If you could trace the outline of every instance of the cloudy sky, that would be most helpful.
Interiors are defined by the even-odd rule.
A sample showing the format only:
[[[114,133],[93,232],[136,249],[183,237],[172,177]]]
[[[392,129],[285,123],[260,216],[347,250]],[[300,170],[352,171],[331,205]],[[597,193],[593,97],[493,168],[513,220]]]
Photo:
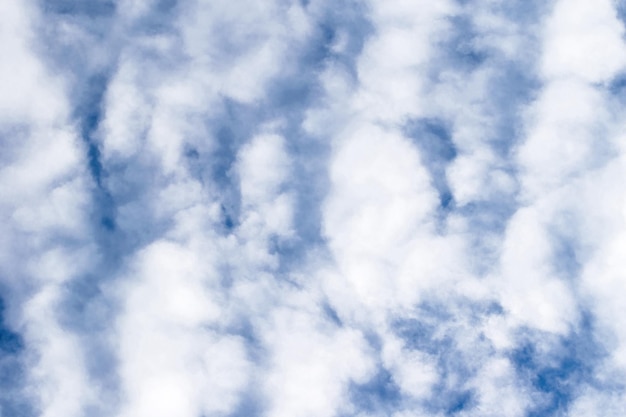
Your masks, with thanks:
[[[0,417],[624,417],[626,401],[626,4],[617,0],[185,0],[1,0],[0,5]]]

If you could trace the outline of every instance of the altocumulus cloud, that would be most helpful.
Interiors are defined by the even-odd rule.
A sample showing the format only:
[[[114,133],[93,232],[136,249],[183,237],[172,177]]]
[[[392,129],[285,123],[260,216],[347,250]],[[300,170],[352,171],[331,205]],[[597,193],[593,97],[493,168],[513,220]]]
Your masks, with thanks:
[[[0,2],[0,411],[1,417],[384,417],[476,416],[493,417],[622,417],[626,412],[626,105],[626,8],[619,1],[426,0],[270,0],[259,2],[208,0],[7,0]]]

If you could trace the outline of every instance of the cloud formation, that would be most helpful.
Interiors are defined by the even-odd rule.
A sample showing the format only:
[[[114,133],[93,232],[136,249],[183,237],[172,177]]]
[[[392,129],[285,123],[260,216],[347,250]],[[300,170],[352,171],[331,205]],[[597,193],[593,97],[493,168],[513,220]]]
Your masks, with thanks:
[[[623,94],[626,65],[624,8],[611,1],[558,0],[550,2],[483,0],[459,1],[188,1],[119,0],[115,1],[33,0],[0,3],[0,323],[0,416],[232,417],[621,416],[626,408],[626,333],[624,287],[626,137]]]

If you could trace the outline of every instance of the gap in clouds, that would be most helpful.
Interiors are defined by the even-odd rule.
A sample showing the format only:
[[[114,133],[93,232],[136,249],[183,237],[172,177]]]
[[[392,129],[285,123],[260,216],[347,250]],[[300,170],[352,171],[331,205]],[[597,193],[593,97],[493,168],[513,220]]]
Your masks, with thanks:
[[[463,300],[440,299],[442,300],[423,303],[415,312],[415,318],[399,318],[392,324],[393,331],[404,341],[407,349],[420,352],[435,360],[439,378],[432,388],[432,392],[421,405],[432,414],[453,415],[463,411],[468,412],[478,405],[478,395],[471,383],[476,377],[478,371],[483,367],[486,360],[494,354],[493,346],[482,334],[472,329],[480,328],[483,322],[492,316],[499,316],[503,314],[501,307],[495,302],[482,305]],[[471,349],[467,349],[467,344],[471,344]]]
[[[99,223],[104,230],[102,234],[113,233],[116,228],[116,221],[115,204],[112,196],[105,185],[106,173],[103,169],[98,141],[94,136],[97,132],[103,116],[102,112],[103,100],[106,93],[106,87],[109,81],[109,76],[102,74],[98,74],[86,80],[87,89],[83,87],[82,91],[87,91],[89,96],[85,98],[84,104],[77,106],[76,116],[80,121],[81,136],[88,149],[87,153],[90,172],[95,185],[93,197],[96,203],[94,207],[94,216],[99,219]]]
[[[476,46],[476,30],[472,15],[468,13],[463,13],[449,18],[449,24],[453,29],[439,51],[444,54],[446,61],[446,65],[462,73],[471,73],[484,65],[489,57],[489,52],[481,48]]]
[[[287,240],[271,239],[270,253],[277,254],[279,261],[278,274],[286,277],[293,268],[299,267],[310,253],[323,249],[324,239],[321,233],[321,207],[329,186],[325,170],[331,152],[326,138],[313,137],[303,129],[302,125],[308,109],[323,99],[319,87],[318,77],[324,67],[330,64],[339,65],[354,73],[355,60],[371,30],[361,13],[362,7],[351,3],[343,4],[324,10],[306,46],[301,50],[292,52],[295,59],[286,66],[283,72],[268,83],[266,93],[259,103],[245,104],[225,99],[225,112],[209,124],[217,130],[218,149],[210,156],[213,167],[213,179],[220,187],[220,195],[224,198],[223,206],[225,231],[229,232],[239,225],[240,207],[238,179],[233,169],[237,153],[247,140],[268,127],[286,138],[286,149],[292,159],[293,167],[287,186],[295,195],[294,222],[294,237]]]
[[[98,137],[100,124],[103,118],[104,102],[108,85],[115,68],[117,48],[113,39],[116,16],[116,2],[106,0],[91,2],[86,2],[71,0],[55,0],[42,2],[42,10],[44,14],[41,42],[45,47],[45,56],[49,65],[66,77],[67,87],[73,106],[72,116],[86,148],[88,167],[94,184],[93,191],[93,232],[100,245],[108,248],[105,253],[113,252],[119,243],[112,242],[116,226],[116,211],[115,203],[106,183],[107,172],[103,165]]]
[[[353,381],[349,383],[348,394],[353,414],[340,414],[341,417],[347,417],[356,413],[370,413],[374,415],[386,415],[391,414],[402,408],[407,398],[392,373],[383,362],[380,357],[384,346],[384,341],[380,334],[372,330],[364,329],[363,333],[368,345],[376,354],[375,369],[366,381],[357,382]]]
[[[610,84],[608,90],[615,98],[619,103],[623,105],[625,101],[626,96],[624,93],[626,89],[626,74],[622,74],[614,78]]]
[[[120,307],[103,289],[119,272],[129,252],[137,245],[125,230],[118,228],[117,220],[118,196],[110,190],[109,178],[116,173],[102,160],[100,130],[106,104],[106,96],[111,79],[117,69],[119,48],[118,31],[119,27],[116,3],[108,1],[85,2],[79,1],[44,1],[42,5],[41,31],[38,48],[42,50],[41,56],[50,67],[63,77],[71,104],[73,125],[84,145],[85,167],[91,178],[91,196],[89,233],[93,240],[90,270],[61,285],[59,302],[55,309],[55,318],[63,331],[77,338],[84,353],[84,371],[96,384],[99,394],[99,403],[87,406],[86,413],[90,415],[110,415],[119,402],[119,386],[118,363],[110,333]],[[52,244],[67,249],[77,245],[77,250],[86,243],[58,239]],[[34,410],[14,414],[2,404],[5,415],[35,415]]]
[[[13,331],[8,325],[5,318],[6,315],[4,297],[11,294],[3,288],[0,291],[0,401],[1,409],[4,414],[17,416],[24,415],[30,415],[33,411],[31,405],[32,398],[25,396],[23,390],[26,386],[26,381],[25,374],[27,367],[27,359],[22,355],[24,351],[24,342],[23,338],[20,334]]]
[[[525,136],[523,111],[540,89],[541,85],[531,68],[536,52],[529,52],[528,56],[512,55],[498,44],[500,33],[491,33],[484,28],[485,14],[496,17],[515,24],[516,41],[525,43],[522,49],[528,52],[537,49],[537,40],[532,30],[545,12],[545,6],[540,2],[483,3],[477,6],[472,2],[459,2],[460,11],[449,19],[450,29],[440,43],[429,69],[427,93],[434,105],[426,111],[434,115],[424,120],[437,120],[440,126],[445,126],[445,132],[438,128],[438,132],[410,131],[417,121],[410,121],[405,129],[424,154],[422,161],[430,170],[433,184],[440,193],[439,227],[446,231],[448,219],[460,217],[466,222],[465,235],[473,249],[474,264],[479,275],[486,275],[498,260],[500,242],[503,238],[509,220],[518,208],[518,168],[514,160],[516,149]],[[479,172],[465,174],[468,182],[481,181],[474,198],[455,200],[456,188],[454,176],[462,166]],[[439,156],[427,143],[434,137],[440,139],[434,143],[441,148]],[[464,102],[456,110],[446,102],[457,97]],[[476,130],[475,136],[467,136],[472,130]]]
[[[375,415],[386,415],[392,413],[402,405],[403,401],[403,396],[401,390],[395,382],[391,373],[382,366],[379,363],[376,372],[368,381],[362,384],[351,383],[350,390],[350,400],[353,404],[357,404],[360,411],[371,413]],[[349,414],[344,417],[347,417],[351,414]]]
[[[442,214],[454,210],[454,201],[445,173],[447,165],[457,156],[457,151],[452,140],[449,124],[442,120],[425,118],[427,119],[410,120],[404,128],[406,135],[415,141],[422,154],[422,163],[429,169],[433,184],[439,193],[440,205]]]
[[[230,234],[240,223],[241,200],[239,182],[235,168],[238,150],[254,132],[260,120],[257,110],[251,106],[242,104],[224,98],[222,112],[205,122],[208,130],[215,140],[214,148],[206,151],[190,148],[187,160],[190,172],[203,183],[209,184],[214,183],[217,188],[219,198],[221,202],[223,233]]]
[[[567,413],[576,397],[580,395],[583,388],[589,386],[602,386],[601,382],[594,376],[595,370],[607,356],[607,352],[597,340],[596,331],[591,314],[585,313],[579,326],[566,335],[561,337],[543,333],[530,329],[520,329],[517,345],[510,353],[510,358],[515,367],[518,378],[533,394],[533,405],[528,412],[528,417],[535,417]]]
[[[41,3],[43,12],[52,13],[60,15],[70,15],[74,17],[81,17],[86,16],[90,18],[112,15],[115,11],[116,7],[116,2],[113,0],[98,0],[87,2],[76,0],[42,0]]]
[[[581,238],[582,232],[580,227],[580,223],[574,213],[563,211],[558,214],[549,226],[551,241],[553,249],[552,260],[552,264],[557,274],[574,286],[578,283],[586,261],[585,251],[581,243]]]
[[[150,12],[142,15],[138,18],[133,20],[130,26],[130,33],[127,35],[138,36],[160,36],[164,34],[171,34],[176,31],[175,25],[179,18],[181,13],[184,9],[185,3],[178,0],[156,0],[148,2]],[[142,7],[141,2],[135,7]],[[131,2],[129,2],[130,7],[133,7]]]

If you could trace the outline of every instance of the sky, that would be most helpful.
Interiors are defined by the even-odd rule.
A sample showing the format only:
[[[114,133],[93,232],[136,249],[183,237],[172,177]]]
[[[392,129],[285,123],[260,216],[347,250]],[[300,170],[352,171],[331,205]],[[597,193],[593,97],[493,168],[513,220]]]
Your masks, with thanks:
[[[4,0],[0,2],[0,417],[624,417],[626,408],[626,4],[618,0],[115,0]]]

